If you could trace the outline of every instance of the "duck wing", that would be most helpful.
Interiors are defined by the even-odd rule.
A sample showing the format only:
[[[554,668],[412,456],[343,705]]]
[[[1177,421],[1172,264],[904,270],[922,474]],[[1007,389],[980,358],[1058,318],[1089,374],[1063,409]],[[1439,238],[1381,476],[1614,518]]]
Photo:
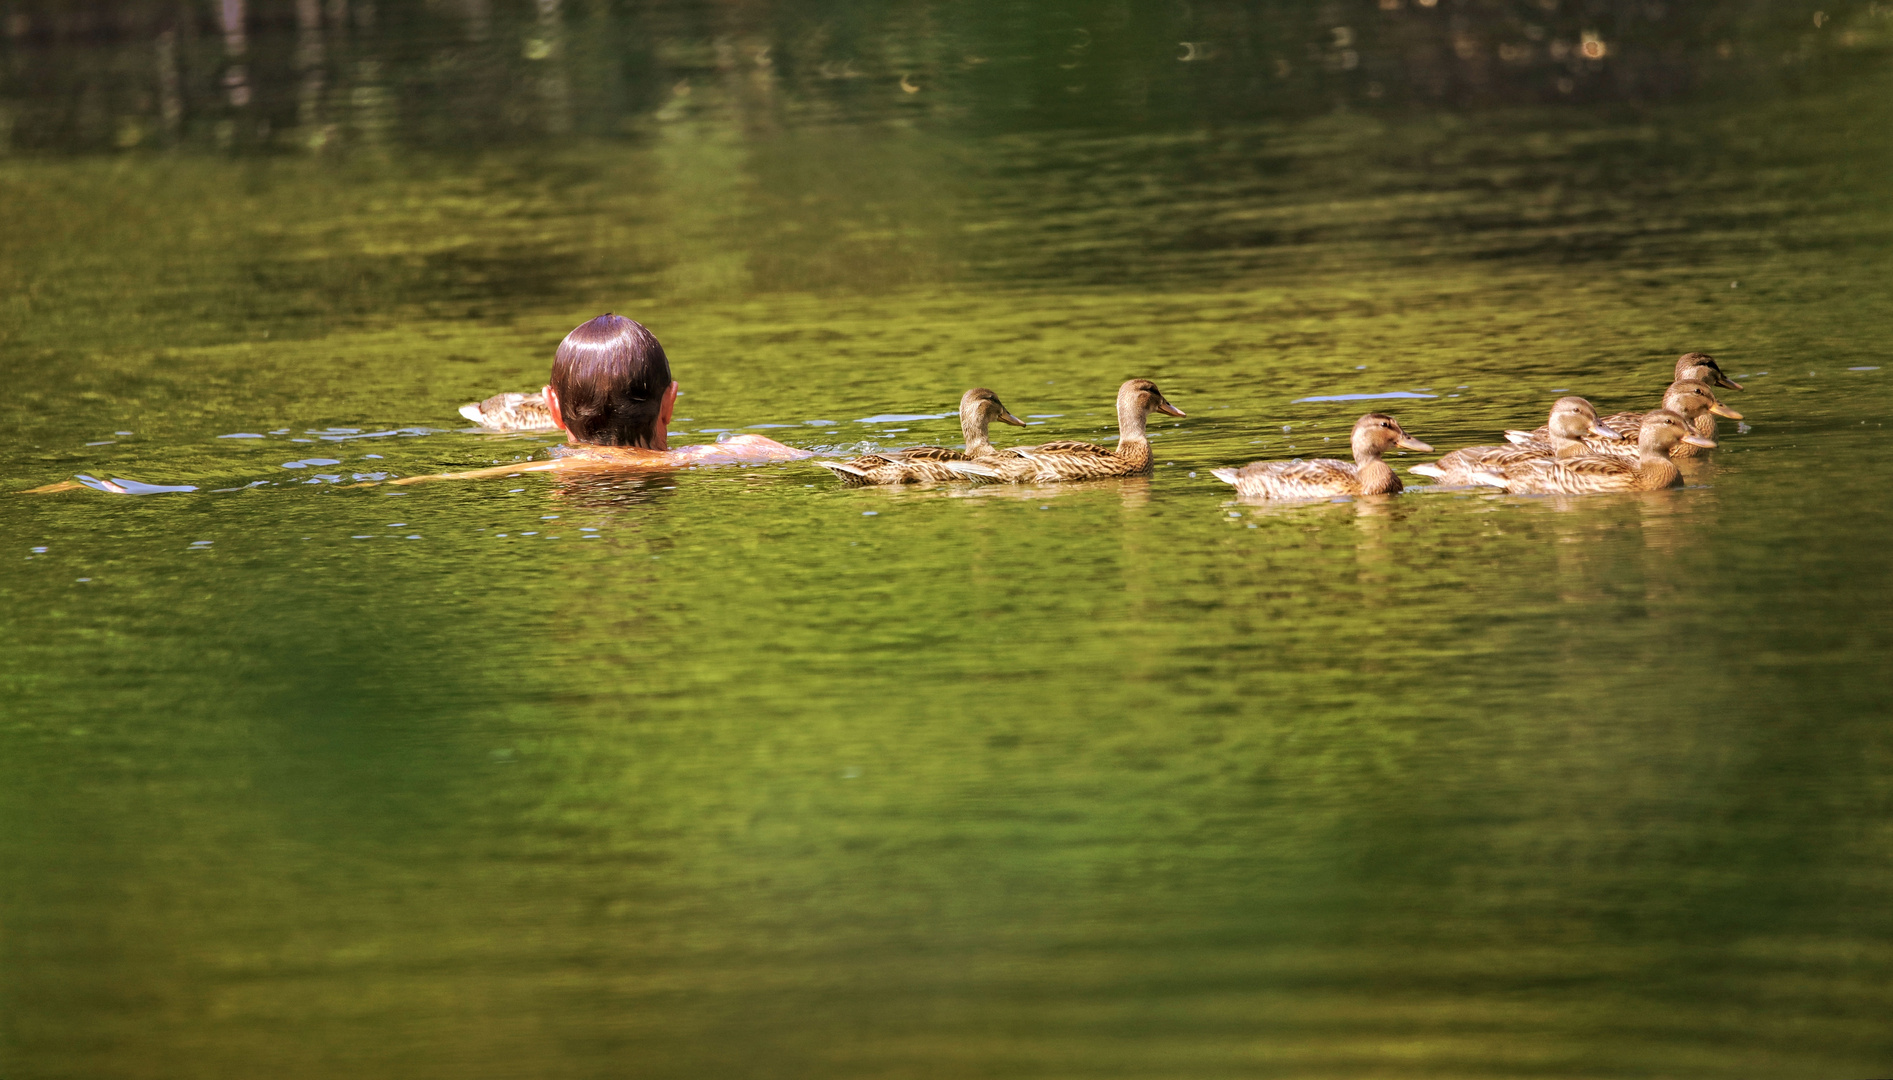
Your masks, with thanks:
[[[1502,487],[1512,493],[1569,494],[1630,490],[1639,486],[1639,470],[1636,463],[1618,458],[1591,455],[1559,460],[1540,458],[1489,471],[1503,479]]]
[[[1639,454],[1637,443],[1633,440],[1625,441],[1606,439],[1600,436],[1587,434],[1582,441],[1584,455],[1614,458],[1627,461],[1635,461]],[[1514,434],[1524,436],[1530,434],[1507,431],[1507,437],[1513,441],[1516,449],[1528,452],[1530,456],[1548,458],[1555,456],[1555,451],[1546,435],[1513,439]]]
[[[1142,471],[1133,463],[1107,448],[1085,442],[1066,441],[1043,444],[1039,446],[1015,448],[1015,452],[1030,461],[1037,469],[1031,478],[1041,481],[1079,480],[1130,475]]]
[[[1283,499],[1314,498],[1360,493],[1360,483],[1356,464],[1349,461],[1318,458],[1254,462],[1240,468],[1212,470],[1212,475],[1233,485],[1243,497]]]
[[[1503,469],[1511,465],[1551,455],[1549,444],[1542,442],[1538,444],[1525,443],[1516,445],[1467,447],[1448,453],[1432,464],[1413,466],[1408,471],[1418,475],[1433,477],[1447,485],[1465,485],[1479,483],[1474,475],[1477,471]]]
[[[870,454],[840,462],[830,461],[817,461],[813,464],[830,470],[844,486],[871,486],[909,483],[928,478],[920,474],[921,463],[904,462],[894,455]]]
[[[1039,465],[1032,459],[1009,450],[998,450],[966,461],[942,462],[954,475],[954,479],[992,481],[1014,483],[1031,481],[1037,477]]]

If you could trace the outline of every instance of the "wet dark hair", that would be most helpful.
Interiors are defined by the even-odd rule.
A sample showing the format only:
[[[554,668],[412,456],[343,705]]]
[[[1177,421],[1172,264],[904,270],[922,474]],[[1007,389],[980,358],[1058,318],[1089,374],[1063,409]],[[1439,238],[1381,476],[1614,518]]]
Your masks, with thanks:
[[[655,448],[662,397],[673,380],[662,345],[640,322],[613,314],[604,314],[573,329],[558,346],[549,380],[559,399],[561,416],[571,437],[584,444]]]

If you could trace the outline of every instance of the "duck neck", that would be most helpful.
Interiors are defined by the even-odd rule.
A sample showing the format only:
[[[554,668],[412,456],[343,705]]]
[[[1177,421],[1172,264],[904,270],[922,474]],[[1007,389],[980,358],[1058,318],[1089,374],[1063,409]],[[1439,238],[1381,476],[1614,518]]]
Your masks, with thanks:
[[[1151,464],[1152,456],[1146,432],[1146,411],[1136,400],[1119,401],[1118,412],[1120,438],[1115,454],[1139,468],[1145,468]]]
[[[965,452],[972,457],[987,456],[994,450],[989,438],[989,423],[977,411],[961,413],[961,421]]]
[[[1681,474],[1665,450],[1646,445],[1641,447],[1638,467],[1639,487],[1649,491],[1674,486]]]
[[[1582,456],[1587,448],[1581,438],[1573,438],[1554,431],[1550,433],[1549,443],[1553,451],[1553,458],[1561,460]]]
[[[1380,451],[1370,448],[1356,449],[1354,456],[1357,467],[1357,474],[1362,494],[1390,494],[1400,492],[1404,486],[1391,467],[1382,460]]]

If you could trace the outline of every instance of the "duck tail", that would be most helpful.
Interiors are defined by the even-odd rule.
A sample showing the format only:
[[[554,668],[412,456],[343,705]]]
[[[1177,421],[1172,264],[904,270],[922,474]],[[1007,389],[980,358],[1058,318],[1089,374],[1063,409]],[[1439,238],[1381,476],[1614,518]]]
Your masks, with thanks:
[[[1531,432],[1507,429],[1504,433],[1505,438],[1511,443],[1517,445],[1522,445],[1532,441],[1533,437]]]
[[[1435,464],[1423,464],[1413,466],[1408,469],[1409,473],[1436,479],[1444,479],[1446,474],[1444,470]]]
[[[812,464],[830,470],[846,483],[851,480],[858,481],[866,479],[866,472],[860,467],[848,462],[817,461]]]
[[[1509,489],[1511,481],[1503,475],[1480,469],[1475,469],[1469,475],[1470,484]]]
[[[1219,468],[1210,470],[1211,475],[1222,481],[1232,485],[1238,485],[1238,468]]]
[[[988,466],[973,461],[942,461],[941,465],[958,476],[965,479],[1001,479],[999,472]]]
[[[481,403],[471,403],[459,407],[458,413],[469,421],[485,426],[486,421],[481,412]]]

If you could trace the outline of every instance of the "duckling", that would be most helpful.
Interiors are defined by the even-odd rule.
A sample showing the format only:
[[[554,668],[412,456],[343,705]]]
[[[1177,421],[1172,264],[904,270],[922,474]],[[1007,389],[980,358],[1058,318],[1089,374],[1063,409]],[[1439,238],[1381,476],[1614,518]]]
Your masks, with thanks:
[[[461,406],[458,411],[465,418],[484,427],[499,431],[524,431],[557,430],[543,393],[508,393],[495,395],[480,402]]]
[[[925,481],[955,481],[963,477],[945,468],[946,462],[989,458],[999,453],[989,440],[988,431],[991,420],[1024,427],[1025,422],[1009,412],[993,391],[977,387],[964,392],[959,408],[965,451],[933,446],[921,446],[899,451],[865,455],[843,462],[817,461],[813,463],[831,470],[845,486],[863,486],[901,484]]]
[[[1606,417],[1601,423],[1619,432],[1639,432],[1644,419],[1655,412],[1670,411],[1682,416],[1694,432],[1714,442],[1715,423],[1711,413],[1739,420],[1743,416],[1718,402],[1708,387],[1701,381],[1690,379],[1673,383],[1666,391],[1661,408],[1647,412],[1623,412]],[[1636,459],[1640,452],[1634,443],[1607,441],[1591,437],[1584,440],[1584,452],[1628,460]],[[1554,448],[1543,427],[1532,432],[1506,431],[1507,439],[1520,446],[1535,450],[1540,457],[1551,455]],[[1674,445],[1670,452],[1677,457],[1693,456],[1699,453],[1698,445],[1685,442]],[[1705,432],[1702,422],[1706,417],[1708,422]]]
[[[1680,485],[1681,475],[1671,458],[1672,447],[1679,442],[1689,442],[1699,447],[1714,448],[1714,441],[1693,433],[1682,416],[1666,409],[1645,414],[1638,432],[1639,457],[1634,463],[1612,456],[1582,455],[1561,460],[1545,458],[1487,469],[1474,469],[1473,482],[1502,488],[1513,493],[1574,494],[1610,491],[1650,491]]]
[[[1116,450],[1080,441],[1059,441],[1032,447],[1020,447],[971,462],[945,462],[946,467],[963,477],[1016,482],[1032,481],[1047,482],[1083,480],[1133,475],[1150,471],[1153,461],[1146,430],[1147,416],[1152,410],[1181,418],[1187,414],[1168,402],[1154,382],[1142,378],[1127,380],[1119,389],[1116,405],[1121,435]]]
[[[1351,433],[1352,462],[1324,459],[1255,462],[1239,468],[1213,469],[1211,474],[1235,487],[1240,496],[1279,499],[1294,499],[1365,494],[1397,494],[1404,488],[1399,478],[1380,457],[1392,446],[1428,453],[1433,447],[1406,434],[1395,419],[1382,413],[1368,413],[1358,419]]]
[[[1519,445],[1469,447],[1446,454],[1435,463],[1414,466],[1408,470],[1417,475],[1428,476],[1450,485],[1473,484],[1472,474],[1475,469],[1498,467],[1550,455],[1559,458],[1568,458],[1587,452],[1585,437],[1591,435],[1610,440],[1623,440],[1623,435],[1598,421],[1592,404],[1582,397],[1568,396],[1558,399],[1552,406],[1545,431],[1547,439]]]

